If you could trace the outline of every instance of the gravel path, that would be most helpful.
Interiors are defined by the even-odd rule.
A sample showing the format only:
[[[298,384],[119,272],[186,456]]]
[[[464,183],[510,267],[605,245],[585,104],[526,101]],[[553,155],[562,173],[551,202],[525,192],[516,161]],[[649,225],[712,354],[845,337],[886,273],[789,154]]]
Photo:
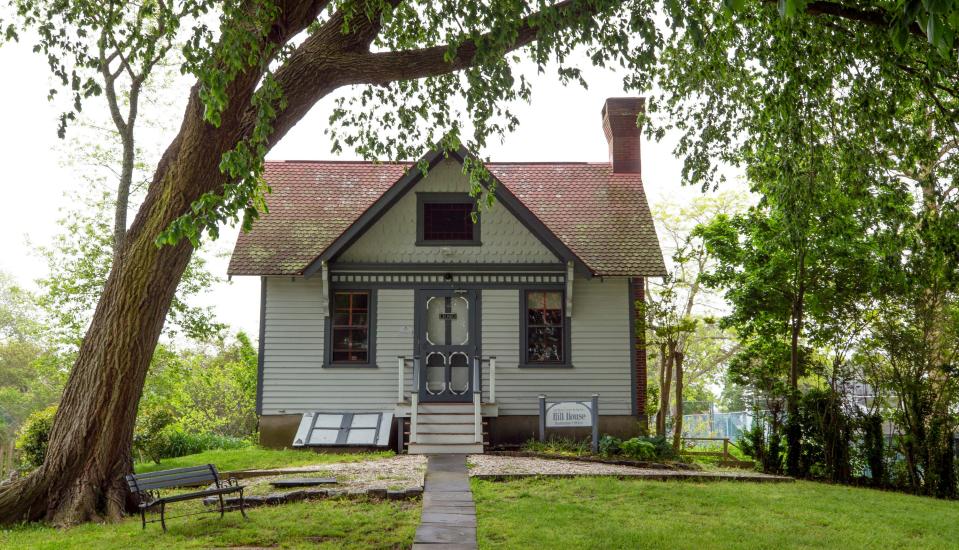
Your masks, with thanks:
[[[426,468],[426,457],[419,455],[398,455],[394,457],[355,462],[332,463],[283,469],[275,475],[266,475],[244,480],[250,494],[263,494],[279,491],[268,484],[273,481],[291,477],[335,477],[338,483],[328,488],[348,490],[393,489],[423,486],[424,475]]]
[[[734,480],[773,481],[784,481],[792,479],[747,471],[699,471],[651,469],[620,465],[576,461],[521,457],[486,455],[471,455],[468,460],[470,475],[497,477],[542,475],[547,476],[607,475],[637,477],[645,477],[653,479],[664,479],[668,478],[700,480],[710,478]]]

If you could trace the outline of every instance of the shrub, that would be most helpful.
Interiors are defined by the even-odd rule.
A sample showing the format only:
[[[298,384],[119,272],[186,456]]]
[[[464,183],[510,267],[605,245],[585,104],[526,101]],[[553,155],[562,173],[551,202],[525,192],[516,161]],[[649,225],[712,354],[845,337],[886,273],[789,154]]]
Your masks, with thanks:
[[[141,406],[141,410],[137,417],[133,445],[134,450],[141,460],[152,460],[157,463],[164,457],[163,450],[166,444],[163,440],[164,430],[174,422],[174,415],[171,409],[166,407],[145,408]]]
[[[655,459],[664,460],[670,460],[675,458],[676,454],[669,440],[664,436],[654,436],[650,437],[636,437],[622,442],[621,446],[623,454],[632,458],[643,460]]]
[[[188,432],[175,425],[168,425],[161,430],[153,437],[145,441],[142,450],[144,457],[157,463],[164,458],[174,458],[216,449],[239,449],[253,445],[249,440],[209,433],[194,433]]]
[[[621,453],[622,440],[617,437],[609,435],[603,435],[600,440],[598,445],[600,454],[606,456],[616,455]]]
[[[19,431],[16,446],[19,452],[22,465],[27,468],[37,468],[43,463],[47,449],[54,418],[58,407],[54,405],[36,412],[28,417]]]
[[[651,442],[643,438],[633,438],[622,442],[621,447],[622,454],[631,458],[643,460],[650,459],[655,457],[656,449],[655,445]]]

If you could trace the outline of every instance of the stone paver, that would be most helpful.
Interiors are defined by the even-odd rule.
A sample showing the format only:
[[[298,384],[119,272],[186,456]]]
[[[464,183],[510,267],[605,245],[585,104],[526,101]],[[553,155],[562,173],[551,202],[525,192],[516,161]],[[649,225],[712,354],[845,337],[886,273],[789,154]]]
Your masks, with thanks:
[[[416,532],[413,546],[414,550],[469,549],[477,549],[475,507],[471,493],[465,455],[433,455],[428,457],[427,469],[425,479],[421,523]]]

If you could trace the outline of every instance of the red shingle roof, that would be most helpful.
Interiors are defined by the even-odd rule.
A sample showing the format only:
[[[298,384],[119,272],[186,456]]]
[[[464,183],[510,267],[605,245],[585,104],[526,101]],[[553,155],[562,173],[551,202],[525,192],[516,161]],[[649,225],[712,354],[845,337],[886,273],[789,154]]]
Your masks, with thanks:
[[[528,209],[598,276],[662,276],[666,270],[639,174],[613,174],[608,163],[488,163],[487,167]],[[269,212],[261,216],[250,232],[239,235],[228,270],[230,275],[298,275],[323,252],[365,211],[404,174],[409,164],[328,161],[267,162],[265,178],[273,190],[267,197]]]

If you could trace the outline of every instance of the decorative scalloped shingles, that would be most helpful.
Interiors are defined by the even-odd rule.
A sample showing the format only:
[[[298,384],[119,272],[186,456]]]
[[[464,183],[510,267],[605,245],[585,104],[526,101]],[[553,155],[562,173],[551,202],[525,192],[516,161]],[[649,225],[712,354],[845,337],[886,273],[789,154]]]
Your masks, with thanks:
[[[613,174],[609,163],[488,163],[488,169],[598,276],[661,276],[665,274],[665,266],[640,176],[636,174]],[[298,275],[404,174],[409,164],[323,161],[267,162],[265,177],[273,191],[267,198],[269,212],[260,217],[250,232],[240,232],[228,270],[230,275]]]

